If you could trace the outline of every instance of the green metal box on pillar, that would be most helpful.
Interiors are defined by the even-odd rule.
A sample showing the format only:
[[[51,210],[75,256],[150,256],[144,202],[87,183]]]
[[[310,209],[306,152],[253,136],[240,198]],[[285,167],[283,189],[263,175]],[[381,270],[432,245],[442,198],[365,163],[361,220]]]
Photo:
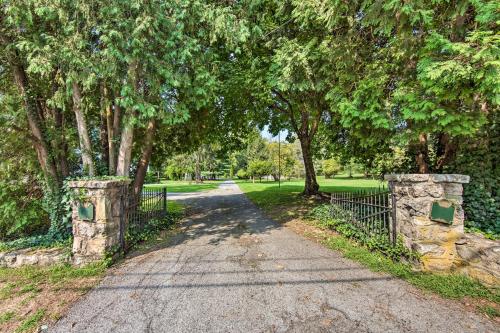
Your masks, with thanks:
[[[90,203],[88,204],[84,204],[80,203],[78,207],[78,215],[79,219],[86,221],[93,221],[94,217],[94,205]]]
[[[451,201],[445,200],[441,200],[433,202],[431,212],[431,220],[443,223],[449,224],[453,224],[454,215],[455,211],[455,207]]]

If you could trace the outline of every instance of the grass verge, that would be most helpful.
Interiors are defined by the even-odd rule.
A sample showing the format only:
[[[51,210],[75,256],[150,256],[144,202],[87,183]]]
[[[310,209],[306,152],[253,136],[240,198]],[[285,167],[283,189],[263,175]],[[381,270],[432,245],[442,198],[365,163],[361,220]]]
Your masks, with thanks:
[[[205,181],[199,185],[194,182],[180,181],[164,181],[160,183],[150,184],[143,185],[149,189],[161,189],[166,187],[168,192],[181,193],[195,192],[204,191],[215,189],[220,185],[220,181]]]
[[[0,319],[0,332],[36,332],[41,324],[50,323],[58,319],[74,301],[99,282],[105,271],[106,267],[104,261],[83,267],[75,267],[68,265],[59,265],[47,267],[26,266],[19,268],[0,268]]]
[[[435,274],[413,271],[410,265],[392,260],[379,253],[371,251],[363,246],[356,243],[341,236],[329,236],[322,242],[329,248],[341,252],[345,257],[359,262],[373,271],[389,273],[394,276],[405,280],[417,287],[424,290],[433,292],[443,297],[455,299],[460,299],[465,297],[482,298],[500,304],[500,295],[493,292],[481,284],[465,276],[456,274]]]

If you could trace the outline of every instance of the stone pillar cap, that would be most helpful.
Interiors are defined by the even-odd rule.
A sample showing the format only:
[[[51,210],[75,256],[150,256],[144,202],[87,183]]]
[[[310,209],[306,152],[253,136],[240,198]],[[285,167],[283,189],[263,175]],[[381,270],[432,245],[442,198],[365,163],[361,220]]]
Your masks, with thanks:
[[[101,180],[97,179],[81,180],[75,180],[67,182],[70,188],[84,188],[101,189],[117,187],[131,184],[131,179],[125,178],[120,178],[118,179],[113,179]]]
[[[470,179],[469,175],[453,174],[388,174],[383,176],[385,180],[391,182],[421,182],[432,181],[436,183],[469,183]]]

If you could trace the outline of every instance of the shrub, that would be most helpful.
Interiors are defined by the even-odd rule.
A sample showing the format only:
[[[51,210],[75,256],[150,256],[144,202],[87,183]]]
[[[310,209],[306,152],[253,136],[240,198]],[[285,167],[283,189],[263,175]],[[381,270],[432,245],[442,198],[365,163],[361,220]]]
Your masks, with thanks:
[[[176,165],[174,164],[170,165],[168,165],[165,170],[165,176],[170,180],[178,180],[182,178],[182,169]]]
[[[249,163],[248,170],[248,174],[254,177],[262,178],[263,176],[270,175],[272,172],[272,162],[270,161],[258,160],[254,160]]]
[[[249,177],[248,173],[244,169],[240,169],[240,171],[239,169],[236,175],[239,179],[248,179]]]
[[[324,160],[322,164],[323,170],[323,172],[325,176],[325,178],[331,178],[333,177],[341,171],[341,166],[336,159],[329,159],[328,160]]]
[[[332,209],[341,209],[331,205],[321,205],[312,209],[308,216],[317,221],[318,225],[328,228],[333,229],[340,234],[346,237],[354,240],[365,246],[370,250],[376,251],[381,253],[393,260],[397,261],[403,258],[410,260],[414,260],[418,257],[415,253],[405,247],[401,238],[398,239],[395,245],[391,244],[387,235],[368,235],[362,230],[353,224],[348,222],[347,217],[350,212],[343,211],[340,213],[345,214],[346,218],[344,219],[336,219],[332,218]]]
[[[11,240],[32,235],[41,234],[47,230],[50,224],[48,215],[44,209],[42,197],[43,195],[42,189],[34,182],[6,181],[0,181],[0,241]]]

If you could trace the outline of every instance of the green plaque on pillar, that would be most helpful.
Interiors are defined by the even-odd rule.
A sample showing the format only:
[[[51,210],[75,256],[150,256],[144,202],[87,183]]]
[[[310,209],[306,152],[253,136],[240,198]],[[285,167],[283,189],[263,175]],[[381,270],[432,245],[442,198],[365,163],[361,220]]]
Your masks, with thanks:
[[[90,204],[84,204],[80,203],[78,207],[78,215],[79,219],[86,221],[92,221],[94,218],[94,205],[89,203]]]
[[[450,224],[450,226],[453,222],[455,210],[453,203],[447,200],[442,200],[433,202],[431,212],[431,220],[443,223]]]

